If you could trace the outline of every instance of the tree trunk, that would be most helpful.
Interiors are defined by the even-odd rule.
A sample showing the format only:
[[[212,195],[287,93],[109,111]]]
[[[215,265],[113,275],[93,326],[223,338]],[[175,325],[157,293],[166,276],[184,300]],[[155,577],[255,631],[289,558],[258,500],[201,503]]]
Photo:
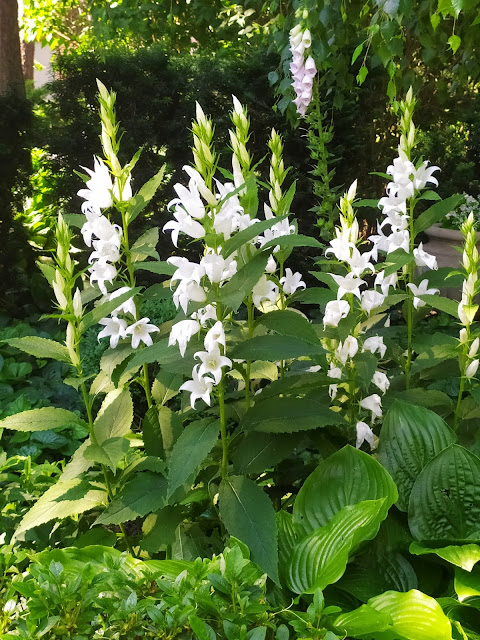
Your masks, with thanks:
[[[22,42],[21,46],[22,58],[23,75],[25,81],[33,81],[34,77],[34,66],[35,42]]]
[[[11,93],[20,97],[24,97],[25,89],[23,76],[18,21],[18,7],[17,0],[0,0],[0,95]]]

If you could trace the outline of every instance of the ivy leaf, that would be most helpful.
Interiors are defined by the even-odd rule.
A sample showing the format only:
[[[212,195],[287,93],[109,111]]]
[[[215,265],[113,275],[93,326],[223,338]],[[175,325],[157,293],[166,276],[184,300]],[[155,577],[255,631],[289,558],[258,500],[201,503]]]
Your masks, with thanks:
[[[243,476],[230,476],[222,480],[219,492],[219,504],[220,516],[229,534],[236,537],[249,547],[252,559],[273,581],[278,583],[277,527],[275,513],[270,499],[256,483]]]

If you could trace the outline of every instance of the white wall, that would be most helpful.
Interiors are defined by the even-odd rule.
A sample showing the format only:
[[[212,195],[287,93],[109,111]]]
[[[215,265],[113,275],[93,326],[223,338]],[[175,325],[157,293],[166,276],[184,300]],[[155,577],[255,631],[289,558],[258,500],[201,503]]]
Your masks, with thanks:
[[[53,53],[49,47],[42,47],[40,43],[35,43],[35,55],[34,57],[35,63],[40,63],[44,68],[39,72],[35,67],[34,72],[34,86],[37,88],[42,86],[53,79],[50,62]]]

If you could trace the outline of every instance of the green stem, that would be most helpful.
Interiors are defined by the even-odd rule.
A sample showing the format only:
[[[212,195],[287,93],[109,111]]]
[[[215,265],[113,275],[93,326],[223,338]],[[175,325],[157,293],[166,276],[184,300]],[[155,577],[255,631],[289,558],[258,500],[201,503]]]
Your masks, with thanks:
[[[143,369],[144,387],[147,403],[149,409],[153,406],[149,380],[148,367],[146,363],[143,364]]]
[[[223,377],[218,386],[218,392],[220,415],[221,431],[222,451],[221,474],[222,479],[227,478],[228,468],[228,438],[226,426],[225,408],[224,391],[224,382]]]
[[[356,382],[355,367],[354,362],[350,359],[349,384],[349,420],[353,428],[356,422]]]
[[[247,301],[247,333],[249,340],[253,334],[254,310],[253,309],[252,294],[250,294]],[[251,365],[251,361],[249,358],[246,362],[245,389],[245,398],[247,410],[249,408],[251,403],[250,396],[250,385]]]
[[[412,344],[413,336],[413,310],[414,312],[413,301],[414,296],[410,287],[407,286],[407,298],[406,302],[407,310],[407,358],[405,366],[405,384],[407,391],[410,387],[410,377],[413,352]],[[415,201],[413,198],[410,203],[409,220],[409,253],[413,254],[415,242],[414,223],[414,213]],[[413,284],[414,278],[414,272],[415,266],[413,262],[408,265],[407,276],[407,284]]]
[[[112,502],[114,497],[113,494],[109,478],[108,477],[108,471],[105,465],[101,464],[104,477],[105,484],[110,502]],[[134,557],[136,557],[132,546],[125,529],[124,525],[120,522],[119,527],[125,541],[126,546],[130,554]]]
[[[463,397],[464,390],[465,388],[466,374],[470,336],[470,326],[466,326],[467,335],[467,339],[463,345],[461,357],[460,368],[461,372],[459,393],[455,410],[454,417],[454,429],[457,429],[460,416],[460,409]]]

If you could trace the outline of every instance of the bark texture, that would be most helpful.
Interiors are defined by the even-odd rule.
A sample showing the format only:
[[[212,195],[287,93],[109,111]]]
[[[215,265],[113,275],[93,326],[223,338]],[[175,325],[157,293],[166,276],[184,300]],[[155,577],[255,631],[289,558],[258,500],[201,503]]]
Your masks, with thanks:
[[[0,95],[5,95],[9,93],[19,96],[24,96],[24,84],[19,33],[18,18],[18,5],[17,0],[0,0]]]

